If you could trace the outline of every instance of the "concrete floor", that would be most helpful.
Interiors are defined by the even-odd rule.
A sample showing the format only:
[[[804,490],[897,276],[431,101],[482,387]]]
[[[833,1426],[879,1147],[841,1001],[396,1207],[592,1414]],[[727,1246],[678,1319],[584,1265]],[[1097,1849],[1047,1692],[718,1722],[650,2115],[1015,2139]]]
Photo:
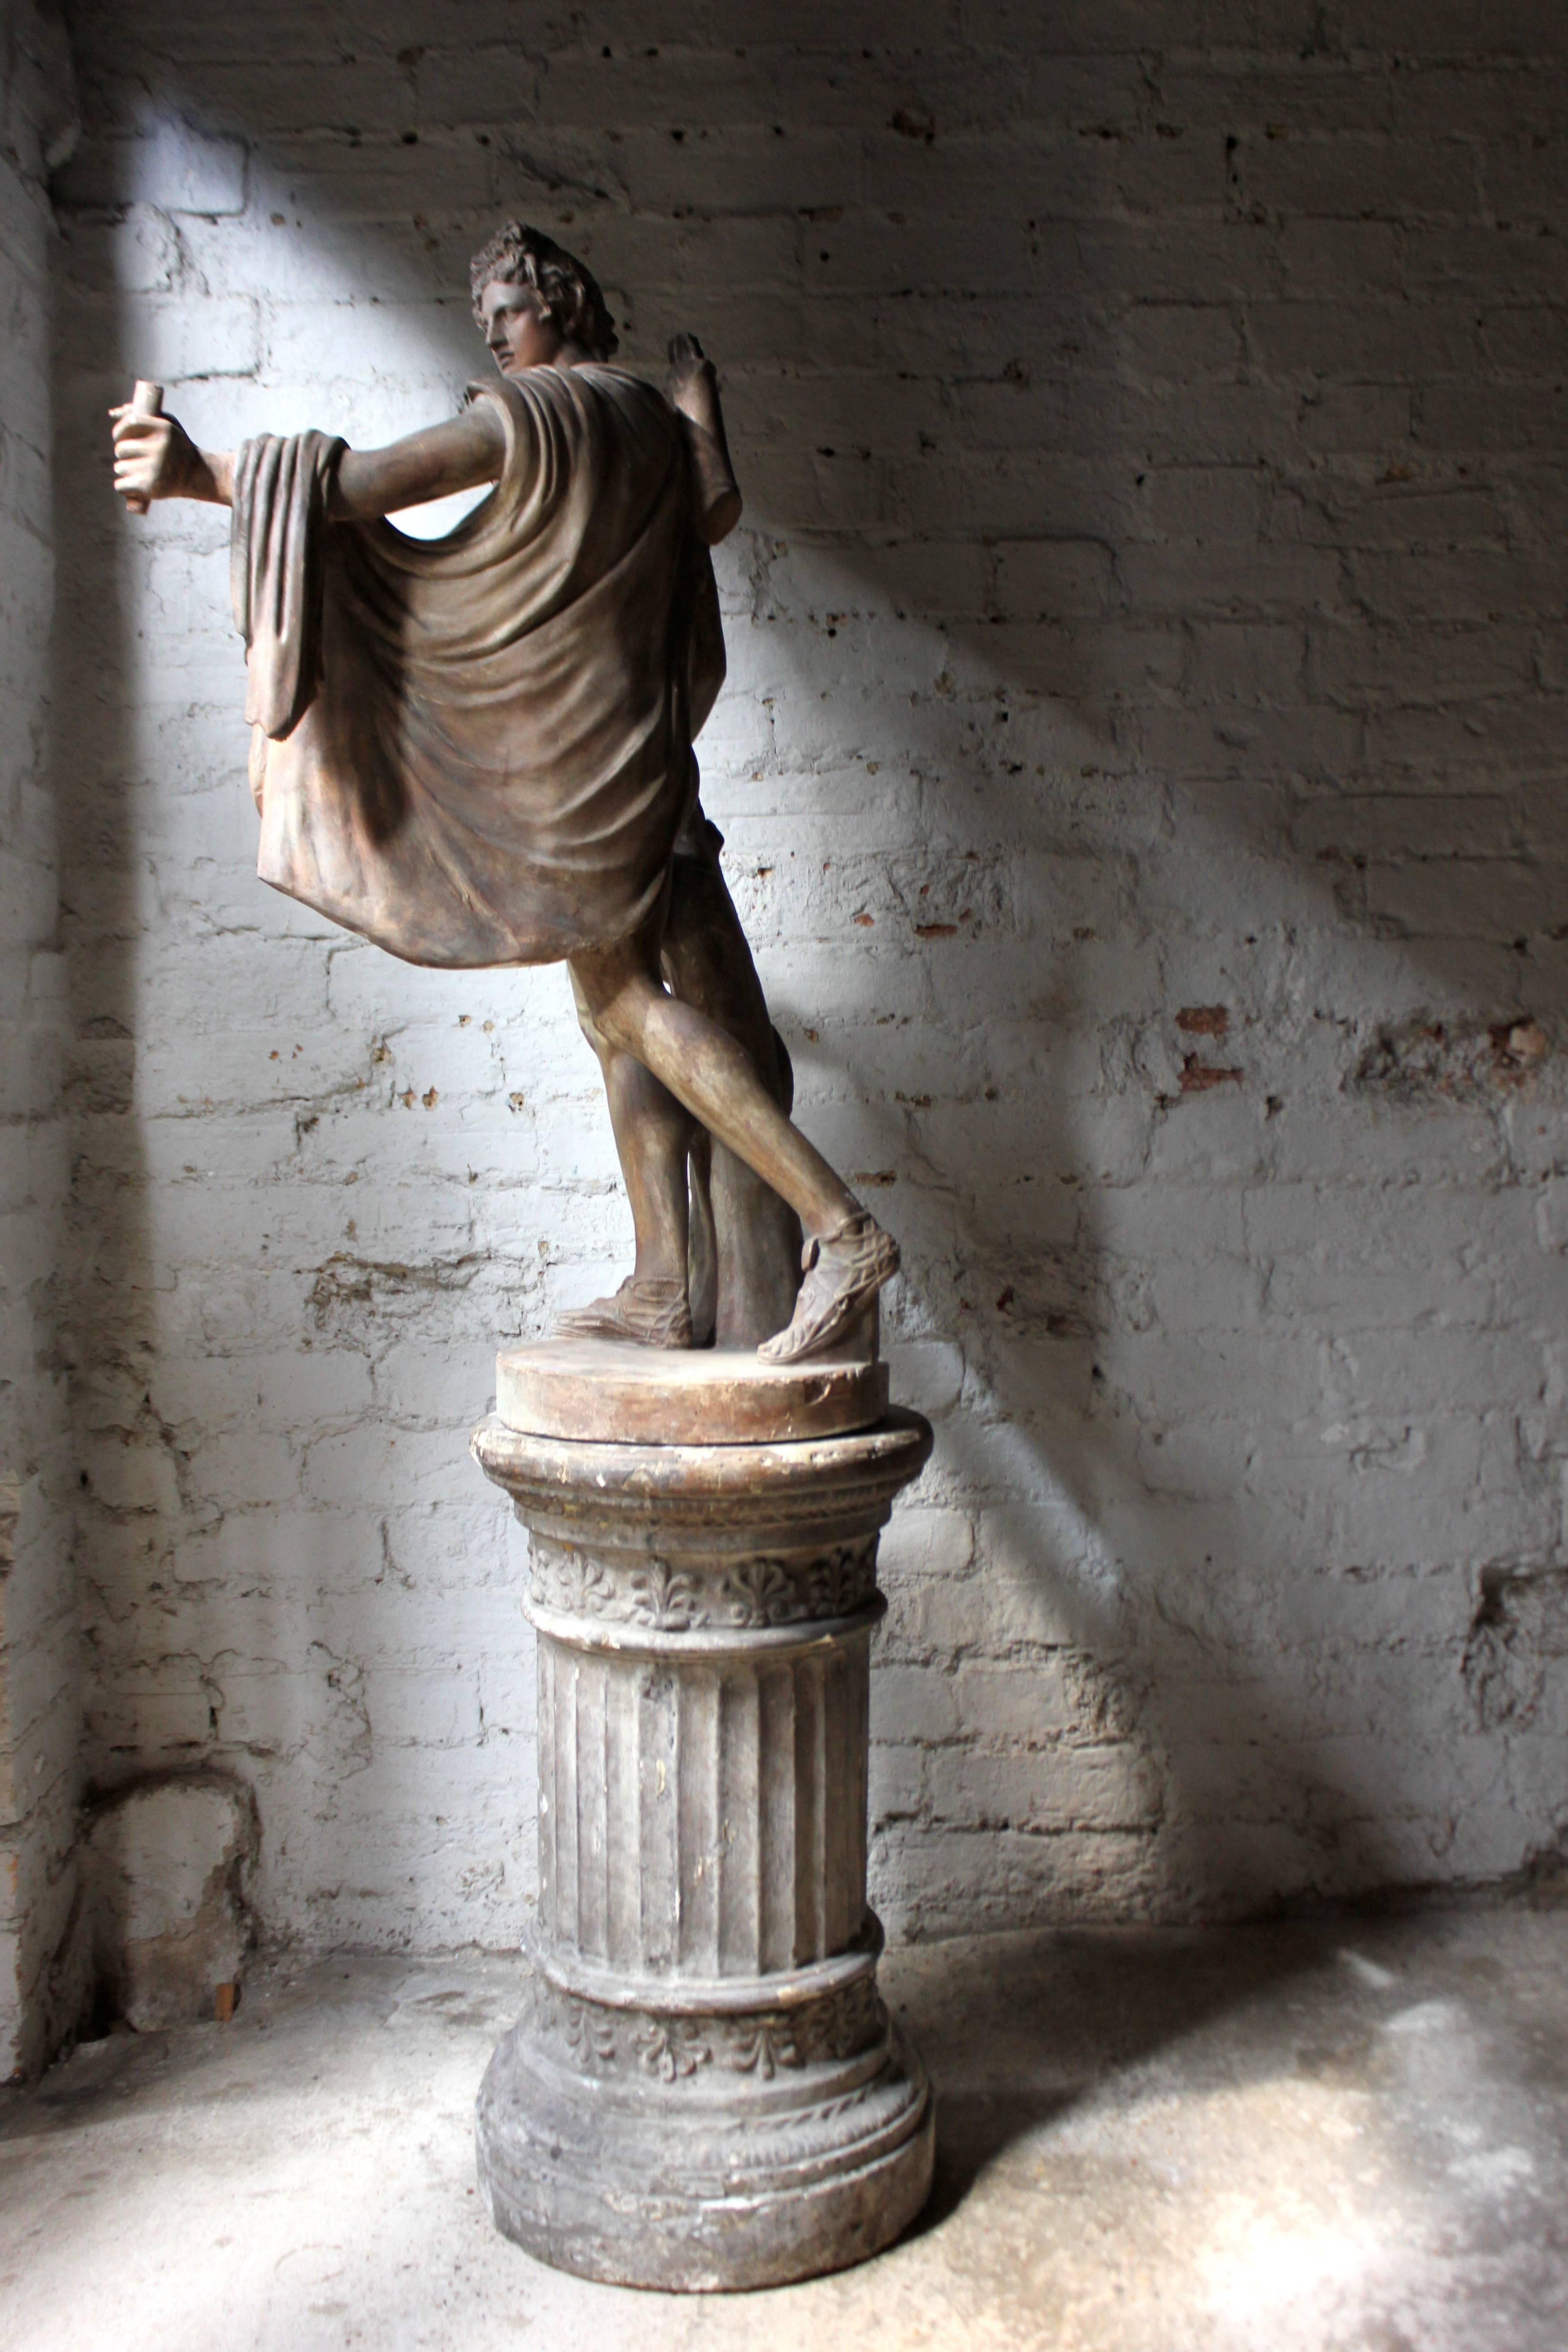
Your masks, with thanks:
[[[473,2186],[470,2104],[490,2047],[516,2008],[519,1962],[475,1957],[423,1964],[353,1958],[257,1972],[235,2022],[86,2045],[29,2095],[0,2094],[0,2346],[19,2352],[317,2352],[317,2347],[539,2347],[539,2352],[761,2352],[1014,2351],[1098,2352],[1564,2352],[1568,2329],[1568,1914],[1519,1910],[1215,1931],[1042,1932],[967,1940],[891,1956],[883,1980],[925,2052],[939,2092],[940,2168],[929,2213],[900,2245],[858,2272],[749,2298],[668,2298],[592,2285],[540,2267],[494,2234]]]

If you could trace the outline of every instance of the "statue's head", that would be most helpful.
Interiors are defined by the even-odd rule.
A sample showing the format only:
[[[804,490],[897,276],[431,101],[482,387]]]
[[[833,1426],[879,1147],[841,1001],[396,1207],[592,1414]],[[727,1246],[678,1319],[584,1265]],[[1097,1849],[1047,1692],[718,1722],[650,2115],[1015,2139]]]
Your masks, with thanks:
[[[493,344],[485,297],[489,287],[524,289],[539,320],[563,342],[575,345],[592,360],[608,361],[618,348],[618,339],[598,283],[585,266],[539,230],[513,221],[498,230],[470,263],[470,289],[476,320]]]

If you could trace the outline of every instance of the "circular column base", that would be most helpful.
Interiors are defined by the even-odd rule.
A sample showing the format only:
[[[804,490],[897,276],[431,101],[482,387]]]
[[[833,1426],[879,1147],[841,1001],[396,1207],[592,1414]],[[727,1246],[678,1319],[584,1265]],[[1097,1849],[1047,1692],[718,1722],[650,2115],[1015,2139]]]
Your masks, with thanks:
[[[923,2067],[880,2007],[875,2041],[849,2059],[809,2058],[778,2011],[727,2018],[616,2013],[560,1993],[541,1979],[533,2010],[498,2044],[480,2089],[476,2117],[479,2176],[498,2229],[550,2265],[607,2283],[678,2291],[736,2291],[782,2284],[859,2263],[890,2244],[921,2209],[931,2187],[933,2107]],[[563,2027],[577,2055],[557,2051]]]
[[[894,1413],[855,1433],[739,1443],[631,1443],[548,1438],[488,1422],[474,1434],[476,1458],[512,1498],[533,1539],[527,1609],[539,1638],[540,1881],[526,2011],[494,2055],[477,2105],[479,2173],[498,2228],[549,2264],[609,2283],[687,2291],[761,2288],[833,2271],[877,2253],[906,2228],[927,2197],[932,2168],[931,2100],[921,2064],[890,2023],[875,1985],[881,1931],[865,1904],[869,1644],[884,1604],[875,1581],[876,1542],[895,1498],[930,1455],[931,1430],[917,1415]]]

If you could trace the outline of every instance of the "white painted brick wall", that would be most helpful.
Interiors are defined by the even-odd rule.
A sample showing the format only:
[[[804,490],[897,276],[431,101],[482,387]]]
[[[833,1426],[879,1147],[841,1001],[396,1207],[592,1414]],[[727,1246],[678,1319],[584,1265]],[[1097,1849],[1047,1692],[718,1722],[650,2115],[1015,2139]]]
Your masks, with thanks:
[[[74,1845],[80,1714],[70,1555],[72,1457],[60,1334],[64,1247],[62,1212],[70,1167],[61,1084],[69,1013],[60,939],[58,826],[49,779],[51,560],[49,271],[54,253],[45,170],[69,121],[70,96],[63,39],[31,5],[18,5],[0,21],[0,2080],[32,2070],[76,2013],[85,1954],[77,1927]]]
[[[466,257],[500,217],[532,217],[592,260],[641,366],[690,326],[720,360],[748,521],[721,556],[731,678],[703,744],[706,800],[798,1075],[802,1120],[900,1234],[908,1270],[890,1318],[895,1385],[937,1423],[937,1457],[884,1546],[891,1604],[875,1685],[875,1895],[897,1933],[1055,1915],[1233,1913],[1282,1896],[1511,1874],[1560,1846],[1568,1780],[1568,829],[1564,825],[1568,20],[1550,5],[1212,0],[842,7],[391,5],[365,10],[89,0],[73,15],[91,132],[65,178],[72,979],[77,1392],[93,1777],[209,1762],[251,1782],[263,1824],[259,1906],[273,1931],[383,1945],[512,1938],[531,1887],[531,1680],[518,1538],[465,1456],[495,1348],[622,1268],[629,1233],[594,1072],[559,972],[430,976],[399,966],[258,885],[221,513],[113,511],[101,410],[143,371],[206,443],[313,423],[372,441],[444,413],[486,362],[467,317]]]

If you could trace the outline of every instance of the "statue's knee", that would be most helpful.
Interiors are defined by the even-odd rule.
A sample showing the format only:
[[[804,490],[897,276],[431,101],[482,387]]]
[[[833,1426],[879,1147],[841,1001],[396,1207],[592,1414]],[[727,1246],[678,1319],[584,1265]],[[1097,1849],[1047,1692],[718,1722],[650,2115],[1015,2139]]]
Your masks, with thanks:
[[[611,1004],[604,1002],[591,1005],[580,999],[576,1008],[579,1026],[584,1035],[602,1059],[615,1053],[625,1042],[617,1034]]]
[[[650,1003],[664,992],[639,976],[630,979],[595,1003],[589,1016],[600,1038],[612,1049],[629,1053],[642,1060]]]

